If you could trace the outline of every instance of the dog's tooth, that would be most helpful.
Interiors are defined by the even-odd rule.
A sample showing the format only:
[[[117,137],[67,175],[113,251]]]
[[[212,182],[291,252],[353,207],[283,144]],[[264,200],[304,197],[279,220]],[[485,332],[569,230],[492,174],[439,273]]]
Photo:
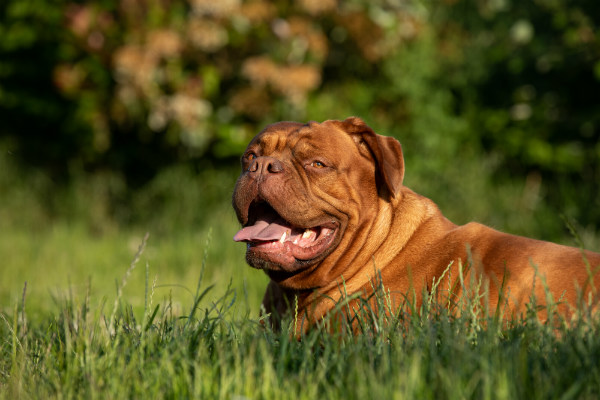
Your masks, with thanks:
[[[284,232],[281,237],[279,241],[280,243],[284,243],[287,235],[287,232]]]
[[[309,238],[311,236],[312,232],[312,230],[308,228],[307,228],[302,235],[302,238],[305,239]]]
[[[300,238],[296,237],[293,242],[294,245],[297,245],[299,241],[299,239]]]

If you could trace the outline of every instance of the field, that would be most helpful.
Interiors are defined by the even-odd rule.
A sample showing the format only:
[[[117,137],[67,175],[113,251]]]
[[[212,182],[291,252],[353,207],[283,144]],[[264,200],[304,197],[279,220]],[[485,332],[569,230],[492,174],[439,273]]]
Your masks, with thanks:
[[[232,170],[212,178],[197,176],[195,190],[190,176],[180,171],[155,181],[150,191],[170,191],[178,201],[164,200],[144,227],[141,223],[122,227],[102,218],[104,212],[95,200],[99,185],[79,182],[80,186],[58,193],[52,201],[68,209],[61,218],[48,216],[42,204],[43,178],[29,175],[20,180],[4,175],[3,228],[0,234],[1,276],[0,353],[0,397],[5,398],[225,398],[229,399],[398,398],[460,398],[495,399],[596,398],[600,393],[600,344],[597,334],[600,322],[586,318],[571,327],[541,325],[531,314],[526,320],[499,323],[466,300],[461,318],[450,317],[445,309],[429,306],[412,313],[402,312],[388,320],[363,318],[363,333],[353,337],[344,325],[334,335],[328,329],[317,329],[298,341],[290,338],[289,331],[273,332],[259,323],[258,307],[266,281],[262,273],[246,266],[243,260],[244,249],[230,240],[238,226],[228,201],[236,172]],[[598,248],[594,234],[584,231],[583,239],[588,248]],[[148,199],[156,198],[145,191],[140,207],[154,207]],[[477,208],[466,204],[457,209],[465,214]],[[536,212],[522,225],[533,224]],[[563,241],[575,245],[575,239],[565,236]],[[205,214],[201,220],[193,220],[196,213]],[[200,213],[205,206],[211,213]]]
[[[406,309],[389,319],[364,314],[361,319],[361,334],[351,335],[348,324],[343,324],[333,333],[326,327],[311,331],[299,341],[290,337],[290,325],[279,334],[261,325],[248,303],[250,296],[233,289],[212,288],[199,278],[197,287],[170,286],[168,296],[159,295],[166,288],[149,276],[149,267],[143,268],[146,242],[142,242],[114,295],[102,289],[79,288],[84,295],[65,294],[36,319],[29,319],[28,295],[24,294],[11,310],[1,314],[0,331],[2,337],[1,398],[209,398],[264,399],[363,398],[434,399],[457,398],[495,399],[597,398],[600,393],[600,342],[596,339],[599,322],[584,315],[576,325],[541,325],[533,313],[521,321],[501,322],[484,314],[474,302],[463,301],[461,318],[450,317],[446,309],[429,304],[410,314]],[[196,271],[200,276],[210,268],[202,266]],[[130,285],[137,291],[121,290]]]

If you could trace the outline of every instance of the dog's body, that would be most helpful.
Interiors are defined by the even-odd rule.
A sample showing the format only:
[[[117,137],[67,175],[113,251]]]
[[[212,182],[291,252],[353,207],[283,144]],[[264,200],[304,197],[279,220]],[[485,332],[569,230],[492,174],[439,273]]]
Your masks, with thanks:
[[[404,165],[401,147],[397,140],[376,134],[358,118],[305,124],[285,122],[270,125],[252,140],[242,158],[243,171],[237,182],[233,197],[233,206],[243,227],[233,239],[248,242],[247,260],[250,265],[264,270],[271,279],[263,303],[267,312],[285,313],[291,305],[298,316],[307,317],[309,325],[322,318],[335,304],[343,292],[368,294],[372,291],[374,279],[380,278],[394,308],[412,297],[418,306],[420,295],[436,284],[447,291],[447,296],[460,296],[464,282],[482,281],[488,292],[487,306],[494,311],[499,301],[506,305],[505,316],[523,313],[532,294],[538,303],[546,303],[546,286],[555,300],[562,300],[558,310],[566,316],[577,302],[578,292],[595,294],[594,288],[600,281],[594,273],[600,264],[600,254],[499,232],[476,223],[458,226],[446,219],[434,203],[403,186]]]

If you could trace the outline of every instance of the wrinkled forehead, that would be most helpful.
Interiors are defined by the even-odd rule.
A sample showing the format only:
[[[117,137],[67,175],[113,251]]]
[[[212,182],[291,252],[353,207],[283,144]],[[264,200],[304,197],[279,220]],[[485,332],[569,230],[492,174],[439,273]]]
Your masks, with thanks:
[[[296,148],[297,146],[322,147],[328,147],[339,148],[336,144],[341,144],[340,142],[352,141],[347,133],[343,131],[336,125],[328,121],[322,123],[310,122],[305,124],[296,122],[280,122],[269,125],[264,129],[250,142],[249,147],[259,146],[266,154],[278,151],[282,151],[285,148]]]

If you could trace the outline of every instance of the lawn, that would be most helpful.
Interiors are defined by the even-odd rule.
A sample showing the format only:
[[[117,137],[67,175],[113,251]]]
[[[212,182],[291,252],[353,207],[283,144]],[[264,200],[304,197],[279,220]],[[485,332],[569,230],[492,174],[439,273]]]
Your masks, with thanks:
[[[1,199],[0,261],[0,398],[205,398],[248,399],[381,398],[434,399],[455,398],[494,399],[597,398],[600,394],[600,342],[597,338],[600,321],[583,317],[576,325],[542,326],[532,314],[525,321],[496,322],[467,303],[460,317],[451,317],[444,308],[429,307],[408,314],[405,310],[387,320],[365,318],[361,334],[348,335],[349,326],[311,331],[299,341],[290,337],[289,329],[274,333],[259,321],[259,305],[266,282],[264,274],[245,265],[243,246],[230,240],[238,227],[228,199],[236,175],[228,171],[210,178],[179,173],[167,173],[140,194],[140,207],[154,216],[145,224],[114,225],[100,208],[95,184],[57,195],[56,218],[44,211],[39,180],[0,177],[0,185],[8,195]],[[534,213],[518,222],[531,228],[540,214]],[[591,233],[583,238],[588,248],[597,248],[597,237]],[[453,207],[466,214],[475,208],[467,203]],[[167,191],[174,199],[158,202]]]
[[[288,319],[281,332],[274,332],[260,322],[250,309],[246,298],[234,289],[211,288],[200,280],[187,301],[177,302],[174,296],[160,297],[155,280],[145,279],[136,298],[118,290],[116,296],[106,291],[102,302],[96,303],[90,295],[63,298],[47,308],[42,317],[30,321],[22,300],[14,304],[12,311],[1,313],[0,397],[5,398],[124,398],[327,399],[350,398],[444,399],[449,398],[497,399],[596,398],[600,395],[600,341],[596,339],[600,322],[584,315],[573,325],[560,324],[553,326],[540,324],[532,311],[524,320],[498,322],[479,311],[478,304],[465,300],[460,318],[451,316],[444,307],[426,306],[409,314],[407,308],[388,318],[361,317],[361,333],[353,335],[349,324],[343,323],[332,332],[327,320],[298,340],[290,336],[291,326]],[[128,268],[140,267],[143,272],[143,242]],[[121,282],[138,280],[135,270]],[[214,299],[208,303],[203,301],[208,295]],[[141,301],[141,313],[135,311]]]

